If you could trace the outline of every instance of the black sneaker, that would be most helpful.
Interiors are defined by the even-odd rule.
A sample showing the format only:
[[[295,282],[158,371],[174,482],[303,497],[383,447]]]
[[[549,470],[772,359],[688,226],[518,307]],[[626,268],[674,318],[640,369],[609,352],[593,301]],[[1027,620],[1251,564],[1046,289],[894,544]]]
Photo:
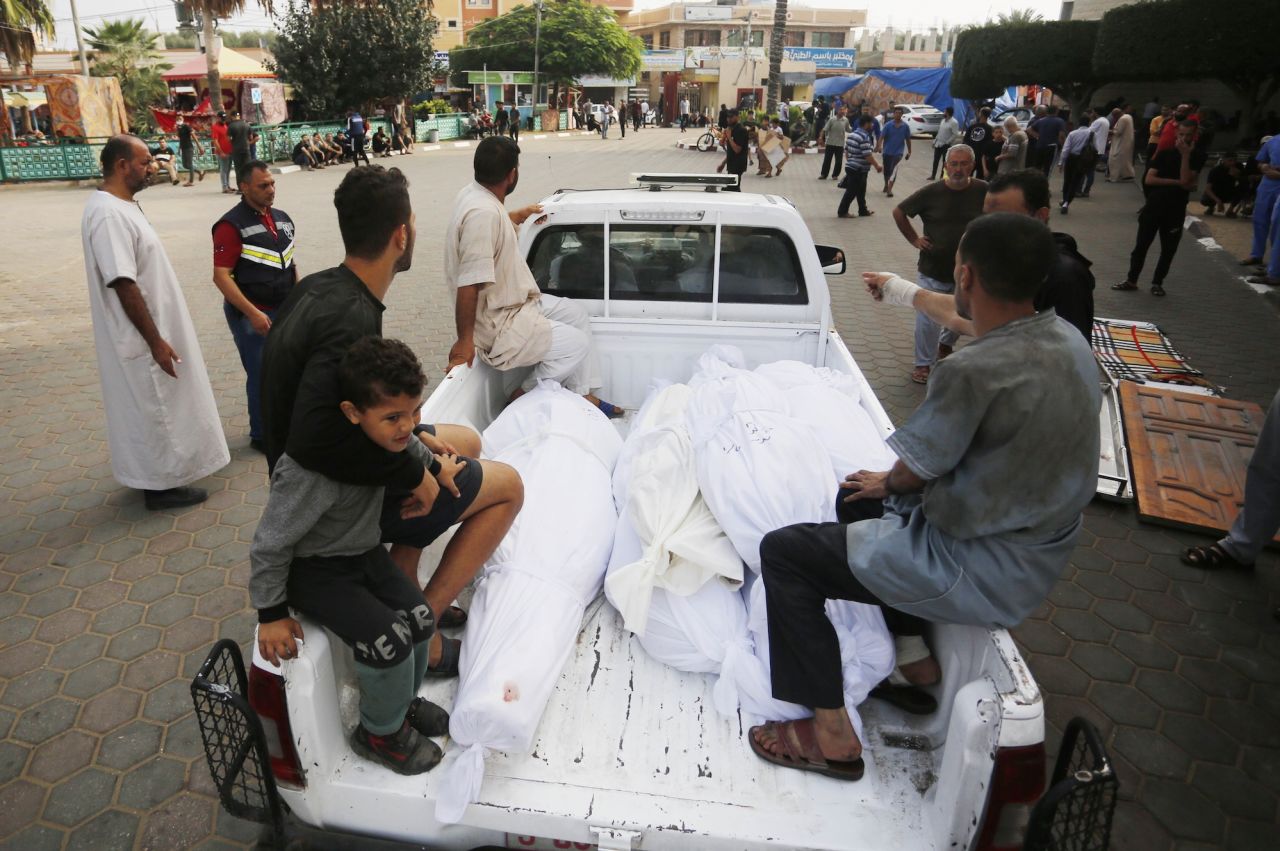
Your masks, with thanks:
[[[154,511],[186,507],[202,503],[207,499],[207,493],[204,489],[188,487],[178,487],[165,490],[144,490],[144,497],[145,506],[149,511]]]
[[[438,745],[422,735],[405,722],[397,732],[384,736],[375,736],[365,729],[362,724],[357,725],[351,737],[352,748],[359,755],[373,762],[380,764],[401,775],[415,775],[428,772],[441,761],[443,754]]]
[[[449,716],[448,712],[436,704],[421,697],[416,697],[411,703],[405,718],[406,722],[421,735],[428,737],[436,737],[446,735],[449,730]]]

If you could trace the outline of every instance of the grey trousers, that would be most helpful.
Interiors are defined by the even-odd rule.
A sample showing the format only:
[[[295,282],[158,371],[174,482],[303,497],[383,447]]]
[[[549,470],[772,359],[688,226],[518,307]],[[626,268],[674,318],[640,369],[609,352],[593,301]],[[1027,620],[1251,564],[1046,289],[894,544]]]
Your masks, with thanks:
[[[939,344],[953,346],[958,338],[956,333],[937,324],[920,311],[916,313],[914,366],[933,366],[936,361]],[[954,292],[955,285],[939,281],[924,275],[919,274],[919,286],[931,291],[950,294]]]
[[[1248,466],[1245,490],[1245,501],[1227,536],[1218,543],[1231,557],[1244,564],[1252,564],[1280,527],[1280,392],[1277,393],[1268,410],[1255,449]]]

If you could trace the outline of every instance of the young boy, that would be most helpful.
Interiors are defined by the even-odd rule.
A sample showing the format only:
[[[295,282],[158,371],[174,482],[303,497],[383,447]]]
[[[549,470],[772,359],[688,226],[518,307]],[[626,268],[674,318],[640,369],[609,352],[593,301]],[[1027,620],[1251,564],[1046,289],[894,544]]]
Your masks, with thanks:
[[[441,760],[441,749],[428,738],[448,732],[448,712],[415,694],[428,669],[428,642],[435,630],[435,618],[418,587],[397,568],[380,542],[383,487],[343,484],[301,467],[285,453],[274,468],[269,499],[251,545],[250,597],[259,614],[258,646],[262,656],[273,663],[296,657],[302,626],[288,613],[291,606],[319,622],[353,647],[360,692],[360,721],[351,738],[354,751],[405,776],[427,772]],[[368,335],[351,346],[340,366],[341,411],[373,442],[389,452],[410,451],[429,464],[429,452],[415,434],[426,380],[412,351],[402,342]],[[442,460],[442,475],[450,481],[468,463],[451,454]]]

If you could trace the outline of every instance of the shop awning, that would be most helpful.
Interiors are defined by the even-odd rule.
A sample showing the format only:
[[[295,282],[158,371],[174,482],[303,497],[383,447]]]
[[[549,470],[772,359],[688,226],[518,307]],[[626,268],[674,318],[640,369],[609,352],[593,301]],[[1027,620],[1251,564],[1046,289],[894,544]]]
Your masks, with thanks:
[[[14,108],[28,107],[32,109],[47,104],[46,96],[43,91],[14,91],[4,90],[4,101],[7,106]]]
[[[274,78],[275,74],[253,59],[230,48],[223,47],[218,58],[219,72],[222,79],[237,79]],[[196,80],[207,77],[207,61],[204,54],[198,54],[161,75],[165,81]]]

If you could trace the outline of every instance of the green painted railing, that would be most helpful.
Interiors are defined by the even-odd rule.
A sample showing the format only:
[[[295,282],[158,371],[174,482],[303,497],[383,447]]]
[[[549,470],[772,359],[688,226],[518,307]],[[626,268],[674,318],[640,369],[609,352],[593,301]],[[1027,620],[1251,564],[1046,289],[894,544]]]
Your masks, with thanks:
[[[91,138],[82,143],[69,143],[23,147],[0,147],[0,181],[9,182],[91,179],[100,177],[99,157],[106,138]],[[270,162],[291,161],[293,148],[303,136],[318,132],[323,136],[336,133],[346,125],[341,121],[316,121],[257,126],[260,137],[256,152],[258,158]],[[463,113],[433,115],[428,119],[415,121],[415,140],[426,141],[429,131],[436,129],[439,141],[466,138],[469,130],[468,116]],[[209,138],[201,138],[203,152],[195,155],[196,169],[217,172],[218,163]],[[390,133],[390,118],[369,118],[370,135],[381,125]],[[558,130],[568,129],[568,111],[561,111]],[[179,168],[176,139],[169,142]],[[535,129],[542,130],[541,115],[535,115]]]

